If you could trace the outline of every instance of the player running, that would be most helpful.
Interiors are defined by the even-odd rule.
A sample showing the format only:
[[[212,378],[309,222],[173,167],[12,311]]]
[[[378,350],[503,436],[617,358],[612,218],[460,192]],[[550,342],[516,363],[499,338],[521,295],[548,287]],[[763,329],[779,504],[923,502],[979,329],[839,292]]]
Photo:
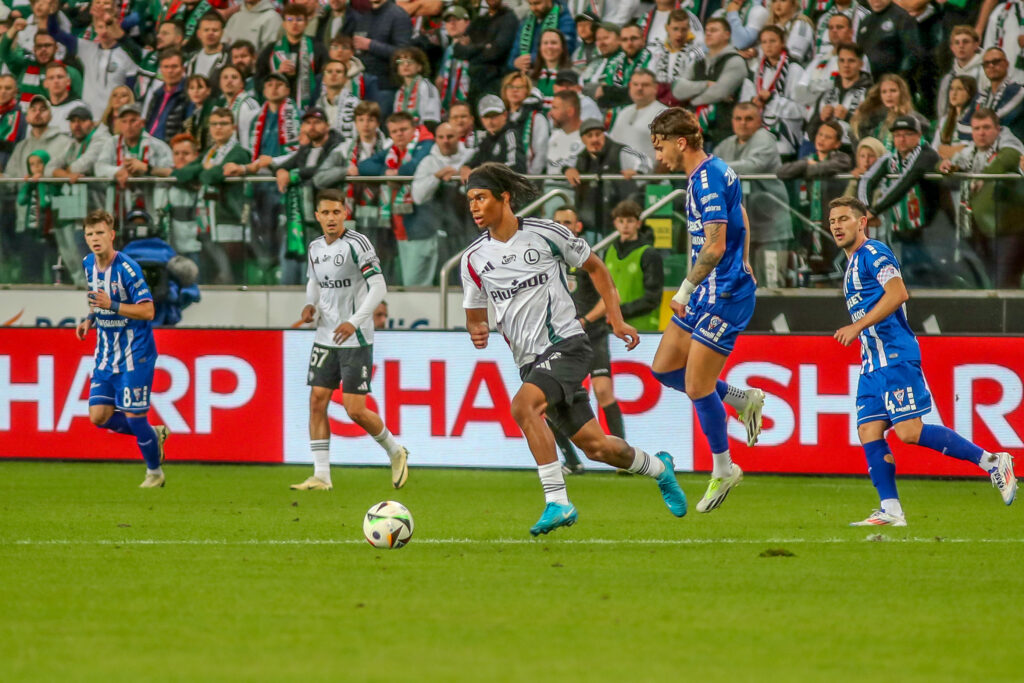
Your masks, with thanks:
[[[310,242],[308,249],[307,302],[301,313],[302,322],[317,322],[316,333],[311,353],[307,381],[310,388],[309,433],[315,472],[303,482],[290,487],[295,490],[331,490],[330,459],[330,430],[327,411],[333,392],[341,385],[343,405],[349,417],[370,435],[387,453],[391,462],[393,488],[401,488],[408,481],[407,449],[397,442],[378,414],[367,408],[365,396],[369,393],[372,370],[373,313],[386,294],[386,286],[375,251],[366,237],[345,227],[347,215],[344,192],[328,189],[318,194],[315,216],[324,234]]]
[[[476,348],[486,348],[489,338],[487,302],[494,306],[498,330],[510,346],[523,382],[512,402],[512,415],[521,428],[537,464],[546,500],[545,511],[529,531],[534,536],[576,523],[578,511],[568,499],[563,473],[555,452],[554,438],[545,416],[590,458],[654,478],[671,513],[680,518],[686,514],[686,498],[676,479],[671,455],[662,451],[654,457],[616,437],[605,435],[597,422],[582,383],[591,365],[591,348],[576,313],[565,279],[566,266],[585,269],[605,303],[612,332],[632,349],[640,342],[636,330],[624,322],[609,272],[584,239],[554,221],[532,218],[518,219],[513,211],[536,192],[529,182],[502,164],[485,163],[469,174],[467,196],[474,223],[487,231],[471,244],[462,257],[461,266],[468,331]]]
[[[94,425],[122,434],[135,436],[148,470],[140,488],[156,488],[165,486],[165,476],[161,466],[164,458],[164,443],[170,433],[166,426],[150,426],[147,417],[157,352],[150,323],[155,311],[152,294],[144,278],[142,269],[133,259],[114,249],[115,234],[113,216],[99,209],[87,215],[84,224],[84,238],[91,253],[82,260],[89,288],[87,296],[91,312],[76,328],[77,339],[84,340],[91,326],[97,329],[94,369],[90,383],[89,418]]]
[[[671,108],[658,115],[650,125],[652,142],[658,157],[670,170],[688,173],[687,208],[688,225],[691,241],[691,268],[670,305],[674,313],[652,362],[652,375],[667,386],[687,394],[694,404],[701,428],[707,438],[713,458],[713,471],[707,490],[695,508],[702,513],[718,508],[744,473],[730,458],[724,402],[734,407],[746,428],[748,447],[755,444],[761,429],[764,394],[760,389],[741,390],[718,378],[740,332],[746,328],[754,311],[756,286],[748,260],[749,234],[738,175],[720,159],[705,154],[698,117],[683,108]]]
[[[833,337],[845,347],[860,338],[862,363],[856,402],[858,434],[866,454],[869,475],[881,501],[880,508],[863,521],[853,522],[850,526],[906,526],[906,519],[898,495],[895,480],[895,461],[885,439],[885,431],[892,427],[901,441],[926,447],[953,458],[975,463],[989,475],[993,486],[998,489],[1006,506],[1013,502],[1017,486],[1012,457],[1007,453],[989,453],[944,426],[923,424],[922,417],[931,411],[931,397],[920,365],[921,357],[918,343],[908,324],[904,304],[909,298],[899,265],[892,251],[883,243],[866,237],[867,207],[856,198],[842,197],[830,202],[829,226],[837,245],[847,253],[848,263],[844,278],[844,295],[853,323],[838,330]]]

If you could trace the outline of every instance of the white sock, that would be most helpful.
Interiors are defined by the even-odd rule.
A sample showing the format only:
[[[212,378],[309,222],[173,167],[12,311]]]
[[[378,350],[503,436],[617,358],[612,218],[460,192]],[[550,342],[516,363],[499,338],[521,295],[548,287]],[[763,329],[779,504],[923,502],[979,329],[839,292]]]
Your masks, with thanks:
[[[998,466],[998,459],[991,453],[985,451],[979,461],[978,466],[989,475],[992,469]]]
[[[556,460],[555,462],[538,466],[539,477],[544,491],[546,503],[555,502],[562,504],[568,504],[569,502],[563,473],[561,467],[561,463]]]
[[[886,499],[881,501],[881,507],[883,511],[889,514],[902,517],[904,514],[900,501],[897,499]]]
[[[713,465],[712,478],[725,478],[732,474],[732,462],[730,453],[728,450],[722,453],[712,454],[713,460]]]
[[[310,440],[310,447],[314,462],[314,476],[323,481],[329,483],[331,482],[330,467],[329,439]]]
[[[728,385],[727,393],[722,399],[723,403],[728,405],[740,412],[748,406],[748,399],[745,391],[732,385]]]
[[[161,475],[163,474],[162,470],[162,466],[152,470],[147,468],[146,472],[148,476],[149,475]]]
[[[634,459],[632,465],[627,468],[630,472],[647,476],[654,478],[658,478],[665,470],[665,464],[659,459],[649,455],[640,449],[633,447]]]
[[[395,439],[389,429],[385,426],[380,434],[373,436],[375,440],[388,453],[389,457],[396,457],[401,451],[402,447]]]

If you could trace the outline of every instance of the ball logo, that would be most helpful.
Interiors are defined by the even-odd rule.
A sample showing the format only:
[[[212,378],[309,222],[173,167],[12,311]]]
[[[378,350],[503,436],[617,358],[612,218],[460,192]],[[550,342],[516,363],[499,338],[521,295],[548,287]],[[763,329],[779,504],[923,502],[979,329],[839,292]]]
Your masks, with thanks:
[[[531,248],[526,250],[524,257],[525,261],[529,264],[535,264],[539,262],[540,258],[540,254],[538,250]]]
[[[336,266],[340,266],[344,264],[345,257],[343,253],[337,253],[334,258],[334,263]]]

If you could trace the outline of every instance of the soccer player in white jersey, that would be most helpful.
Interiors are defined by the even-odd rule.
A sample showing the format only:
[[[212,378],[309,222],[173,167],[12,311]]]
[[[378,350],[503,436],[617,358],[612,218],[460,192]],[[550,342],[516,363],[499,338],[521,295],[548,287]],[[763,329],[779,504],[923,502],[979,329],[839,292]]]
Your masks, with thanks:
[[[943,425],[924,424],[922,418],[931,411],[931,396],[920,365],[921,357],[919,345],[907,321],[904,304],[909,298],[898,262],[888,246],[865,235],[868,208],[856,198],[844,197],[830,201],[829,225],[837,246],[846,252],[848,263],[844,276],[844,297],[853,322],[835,332],[835,339],[845,347],[860,339],[862,364],[856,399],[858,434],[866,454],[869,476],[879,495],[880,507],[862,521],[854,522],[850,526],[906,526],[906,520],[896,488],[894,458],[885,439],[885,433],[891,426],[901,441],[931,449],[949,457],[974,463],[987,473],[1007,506],[1013,502],[1017,486],[1012,457],[1007,453],[989,453]]]
[[[170,433],[166,426],[150,426],[147,416],[157,353],[150,322],[155,312],[152,295],[138,263],[114,248],[115,233],[113,216],[99,209],[90,213],[84,221],[84,237],[90,252],[82,261],[89,287],[88,300],[91,312],[76,328],[77,338],[84,340],[90,328],[95,326],[97,330],[94,370],[90,381],[89,418],[94,425],[122,434],[134,436],[147,466],[147,472],[140,488],[156,488],[165,486],[165,477],[161,466],[164,458],[164,443]]]
[[[683,108],[669,108],[657,116],[649,127],[657,158],[671,170],[688,173],[687,212],[691,246],[691,269],[670,304],[674,314],[652,362],[652,375],[665,385],[687,394],[693,403],[701,428],[709,443],[713,461],[711,481],[696,510],[703,513],[716,509],[742,478],[742,469],[732,461],[728,443],[726,404],[735,407],[747,430],[747,446],[755,445],[760,430],[764,393],[758,389],[740,390],[719,379],[740,332],[745,329],[754,311],[756,285],[748,262],[749,234],[739,178],[722,160],[703,152],[703,138],[697,116]]]
[[[330,431],[327,410],[333,392],[341,385],[343,405],[349,417],[370,435],[387,453],[391,461],[392,485],[397,489],[406,484],[408,450],[397,442],[378,414],[367,408],[366,401],[372,375],[373,314],[387,291],[376,252],[366,237],[344,226],[347,217],[344,192],[328,189],[318,194],[315,217],[325,234],[309,243],[307,300],[300,317],[304,323],[317,321],[316,334],[310,357],[307,382],[310,387],[309,432],[315,473],[304,481],[290,487],[296,490],[331,490],[330,459]]]
[[[487,162],[469,174],[467,196],[473,221],[486,231],[463,253],[461,264],[467,327],[476,348],[485,348],[489,342],[488,302],[494,307],[498,329],[511,349],[523,382],[512,402],[512,415],[522,430],[536,462],[546,499],[545,511],[529,532],[534,536],[576,523],[577,511],[568,498],[561,466],[556,455],[554,438],[545,416],[591,459],[654,478],[671,513],[679,518],[686,514],[686,498],[675,477],[672,457],[663,451],[653,457],[617,437],[605,435],[595,417],[582,382],[589,372],[592,350],[579,320],[566,282],[566,265],[586,270],[605,303],[611,331],[632,349],[640,342],[636,329],[624,322],[609,271],[584,240],[554,221],[532,218],[518,219],[513,211],[536,192],[531,184],[506,166]]]

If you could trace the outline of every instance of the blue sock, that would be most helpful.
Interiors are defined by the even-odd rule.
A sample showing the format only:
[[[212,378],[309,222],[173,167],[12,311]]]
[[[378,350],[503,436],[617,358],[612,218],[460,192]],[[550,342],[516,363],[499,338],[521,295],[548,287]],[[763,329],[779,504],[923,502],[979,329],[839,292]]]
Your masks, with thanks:
[[[155,470],[160,467],[160,462],[158,444],[158,437],[150,424],[146,416],[125,418],[132,432],[136,437],[139,449],[142,454],[148,469]]]
[[[652,375],[661,383],[669,387],[685,393],[685,367],[673,371],[662,373],[652,371]]]
[[[133,434],[126,417],[124,413],[116,410],[109,419],[99,427],[121,434]]]
[[[896,469],[894,463],[886,460],[886,456],[891,456],[891,452],[885,439],[881,439],[863,444],[871,480],[879,495],[880,500],[898,499],[898,495],[895,478]]]
[[[720,399],[724,400],[728,392],[729,384],[723,380],[719,379],[716,382],[716,392]]]
[[[716,391],[708,395],[693,401],[701,427],[708,441],[712,454],[724,453],[728,450],[727,417],[723,402]]]
[[[954,431],[943,426],[925,424],[922,428],[918,445],[937,451],[950,457],[971,462],[978,465],[984,453],[982,448],[968,441]]]

